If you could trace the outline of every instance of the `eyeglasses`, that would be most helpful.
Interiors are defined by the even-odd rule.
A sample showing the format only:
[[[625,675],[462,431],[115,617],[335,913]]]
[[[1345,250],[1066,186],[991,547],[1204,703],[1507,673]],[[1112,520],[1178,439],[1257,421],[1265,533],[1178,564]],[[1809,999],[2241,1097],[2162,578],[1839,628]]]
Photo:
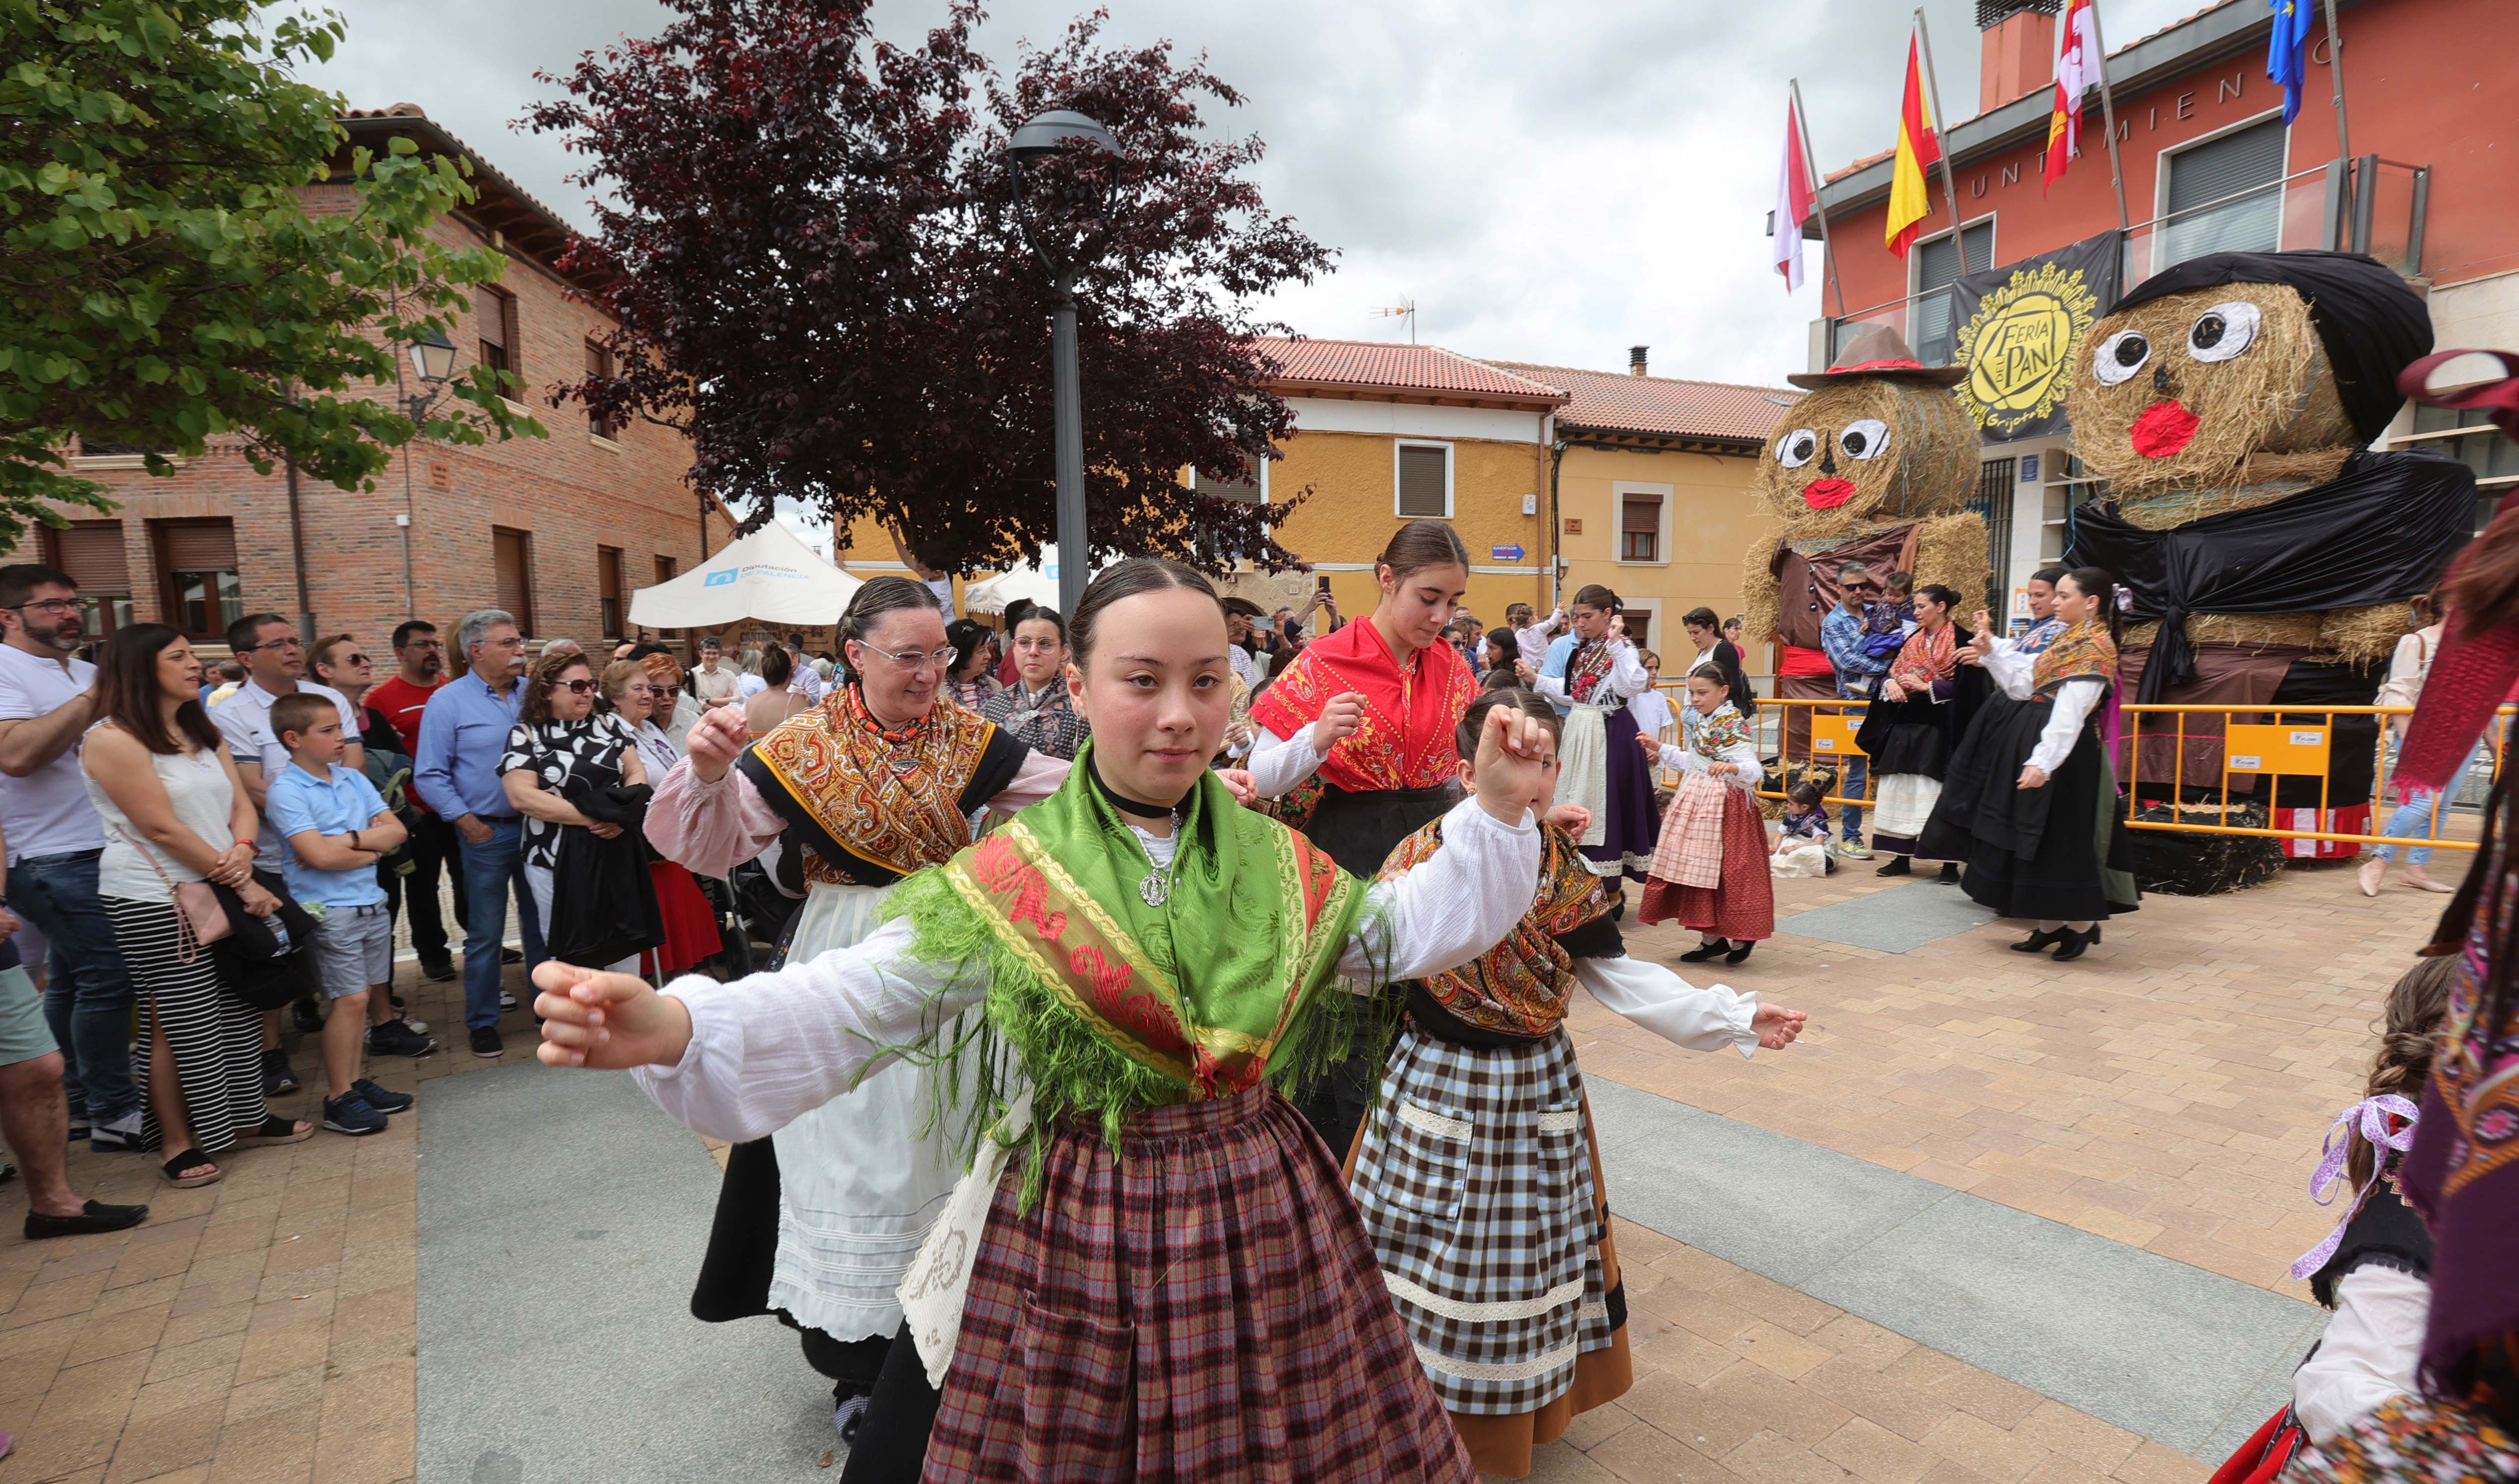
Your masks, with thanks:
[[[81,606],[80,600],[73,598],[35,600],[12,606],[17,611],[35,609],[57,616],[66,616],[79,610]]]
[[[401,647],[421,651],[442,650],[444,646],[440,639],[432,638],[414,638]]]
[[[591,694],[597,686],[595,680],[587,678],[552,681],[553,688],[565,688],[573,693],[581,695]]]
[[[942,669],[950,666],[958,651],[949,644],[932,651],[912,651],[893,652],[876,649],[869,645],[864,647],[871,653],[879,655],[904,671],[914,672],[930,667]]]
[[[371,658],[365,654],[353,653],[344,657],[344,662],[353,665],[368,665],[372,663]]]
[[[303,642],[300,637],[292,635],[274,639],[243,647],[246,652],[270,649],[303,649]]]

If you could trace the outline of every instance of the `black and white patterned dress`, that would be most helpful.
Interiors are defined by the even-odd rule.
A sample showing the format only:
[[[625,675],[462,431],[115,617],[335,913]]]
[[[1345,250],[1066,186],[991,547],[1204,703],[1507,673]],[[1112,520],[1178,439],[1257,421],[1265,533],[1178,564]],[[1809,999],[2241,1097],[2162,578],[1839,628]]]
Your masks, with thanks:
[[[498,769],[502,776],[516,769],[531,769],[548,792],[558,796],[566,779],[582,776],[598,789],[623,782],[623,755],[634,744],[625,724],[613,716],[591,716],[580,720],[521,723],[512,729]],[[547,870],[553,869],[562,826],[527,814],[524,818],[524,863]]]

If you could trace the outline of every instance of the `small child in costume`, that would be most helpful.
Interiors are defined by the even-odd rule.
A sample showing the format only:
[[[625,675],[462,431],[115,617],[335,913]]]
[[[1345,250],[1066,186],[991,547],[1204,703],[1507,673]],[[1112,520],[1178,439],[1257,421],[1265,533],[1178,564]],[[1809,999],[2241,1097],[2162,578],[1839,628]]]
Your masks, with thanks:
[[[1882,597],[1865,607],[1863,649],[1867,657],[1875,661],[1885,661],[1894,657],[1918,626],[1913,598],[1914,577],[1908,572],[1894,571],[1884,578]]]
[[[1771,860],[1772,875],[1782,878],[1822,877],[1836,870],[1835,858],[1827,849],[1830,833],[1830,820],[1821,784],[1808,779],[1794,784],[1788,792],[1788,802]]]
[[[1699,665],[1687,677],[1691,709],[1699,715],[1686,746],[1666,746],[1640,734],[1638,741],[1657,765],[1682,772],[1679,787],[1664,816],[1638,915],[1646,925],[1675,919],[1701,933],[1701,945],[1680,955],[1682,962],[1702,962],[1721,953],[1731,965],[1746,961],[1758,941],[1774,935],[1774,909],[1765,827],[1754,794],[1764,772],[1733,683],[1722,667],[1710,662]]]

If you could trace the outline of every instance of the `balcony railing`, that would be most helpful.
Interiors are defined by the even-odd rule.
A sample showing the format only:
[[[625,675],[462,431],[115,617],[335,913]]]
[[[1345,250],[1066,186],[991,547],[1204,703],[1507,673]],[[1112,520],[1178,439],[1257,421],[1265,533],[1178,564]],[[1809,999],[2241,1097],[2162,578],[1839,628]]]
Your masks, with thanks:
[[[2430,168],[2368,157],[2338,159],[2268,184],[2135,225],[2121,233],[2121,283],[2127,288],[2192,257],[2223,251],[2271,251],[2311,246],[2365,252],[2409,278],[2421,273]],[[1956,291],[1946,286],[1875,305],[1827,321],[1826,355],[1831,362],[1854,336],[1870,326],[1886,325],[1899,332],[1927,366],[1949,366],[1956,356]]]

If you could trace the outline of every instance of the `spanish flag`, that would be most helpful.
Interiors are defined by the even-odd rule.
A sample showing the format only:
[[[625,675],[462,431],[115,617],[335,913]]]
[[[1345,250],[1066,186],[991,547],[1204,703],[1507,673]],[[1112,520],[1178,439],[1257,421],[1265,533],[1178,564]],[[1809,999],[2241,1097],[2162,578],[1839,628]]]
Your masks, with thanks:
[[[1936,133],[1926,103],[1916,38],[1912,35],[1886,215],[1886,245],[1903,260],[1918,234],[1922,220],[1930,214],[1926,170],[1942,158]]]

